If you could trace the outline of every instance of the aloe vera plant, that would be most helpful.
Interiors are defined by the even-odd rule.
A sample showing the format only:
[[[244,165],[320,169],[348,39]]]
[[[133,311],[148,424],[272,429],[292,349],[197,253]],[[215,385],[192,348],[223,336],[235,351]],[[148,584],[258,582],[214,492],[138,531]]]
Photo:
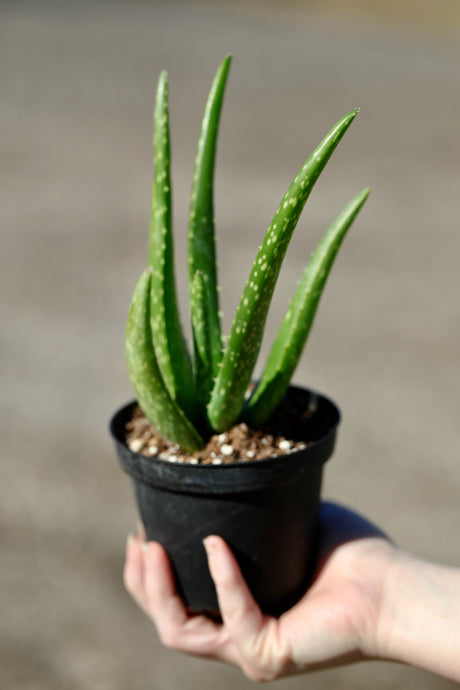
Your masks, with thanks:
[[[284,196],[275,214],[256,257],[242,295],[225,347],[220,322],[216,262],[213,198],[213,183],[217,136],[223,97],[231,60],[229,55],[222,62],[213,81],[204,113],[195,164],[191,198],[188,237],[189,298],[194,352],[189,352],[181,327],[176,295],[171,217],[171,195],[168,96],[168,80],[165,71],[159,77],[154,116],[154,174],[149,249],[149,267],[142,273],[133,295],[126,330],[126,350],[128,373],[139,404],[149,421],[164,438],[191,452],[202,447],[211,434],[225,430],[241,419],[254,426],[263,426],[283,398],[306,342],[326,280],[342,240],[369,194],[368,188],[361,191],[333,221],[310,260],[299,283],[274,342],[262,377],[251,397],[246,401],[247,392],[259,352],[269,306],[284,256],[301,213],[315,183],[359,110],[353,110],[340,119],[306,161]]]

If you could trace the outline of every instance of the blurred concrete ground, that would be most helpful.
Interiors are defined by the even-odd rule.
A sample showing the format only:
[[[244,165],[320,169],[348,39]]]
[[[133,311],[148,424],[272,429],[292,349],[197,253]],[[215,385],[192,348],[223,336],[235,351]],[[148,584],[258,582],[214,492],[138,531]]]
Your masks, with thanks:
[[[131,292],[145,261],[151,175],[151,116],[156,78],[163,67],[170,73],[177,263],[184,270],[184,237],[193,158],[203,103],[214,71],[225,52],[235,53],[223,116],[218,161],[216,207],[223,305],[227,328],[254,254],[278,201],[307,155],[340,116],[358,104],[362,111],[314,190],[289,253],[267,329],[267,345],[305,262],[327,224],[361,187],[372,186],[372,196],[339,255],[296,381],[329,393],[342,407],[343,419],[337,452],[326,470],[325,495],[356,507],[383,526],[400,544],[424,557],[460,565],[458,540],[460,471],[458,423],[460,318],[458,309],[460,245],[458,224],[460,171],[458,4],[437,2],[436,21],[420,21],[435,5],[399,2],[406,15],[371,9],[377,3],[289,3],[277,5],[182,2],[3,2],[0,9],[0,187],[2,224],[0,261],[2,480],[0,485],[1,545],[0,688],[7,690],[96,690],[251,687],[237,671],[164,651],[154,631],[123,592],[121,578],[125,536],[136,525],[130,483],[117,467],[106,428],[112,410],[132,395],[124,367],[123,330]],[[413,669],[374,663],[278,682],[278,688],[447,688],[455,685]]]

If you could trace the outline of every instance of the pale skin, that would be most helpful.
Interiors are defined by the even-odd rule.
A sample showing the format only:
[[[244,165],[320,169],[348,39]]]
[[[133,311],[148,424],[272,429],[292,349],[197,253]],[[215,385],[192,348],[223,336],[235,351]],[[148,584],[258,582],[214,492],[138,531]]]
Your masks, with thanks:
[[[354,512],[332,503],[324,503],[320,515],[320,556],[314,582],[299,602],[279,618],[270,617],[261,612],[250,593],[230,548],[219,536],[211,535],[204,542],[211,574],[215,583],[223,622],[217,623],[202,615],[190,615],[176,591],[170,564],[165,550],[156,542],[146,542],[143,533],[128,538],[124,577],[125,586],[133,598],[154,623],[162,642],[173,649],[237,666],[253,681],[268,681],[292,674],[329,668],[365,660],[391,660],[416,666],[460,683],[460,569],[437,565],[421,560],[399,549],[376,527]]]

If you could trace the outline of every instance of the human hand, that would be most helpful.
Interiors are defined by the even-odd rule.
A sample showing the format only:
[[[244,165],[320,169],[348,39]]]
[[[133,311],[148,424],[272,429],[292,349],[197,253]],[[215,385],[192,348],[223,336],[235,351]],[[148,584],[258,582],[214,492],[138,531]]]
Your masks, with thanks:
[[[397,559],[397,550],[379,529],[352,511],[334,504],[324,503],[320,515],[320,546],[317,572],[312,585],[296,605],[277,619],[262,613],[250,593],[231,550],[220,537],[210,536],[205,541],[210,571],[215,583],[223,622],[219,624],[202,615],[190,615],[176,591],[171,567],[165,551],[157,542],[146,543],[142,536],[129,538],[124,573],[125,586],[139,605],[155,624],[163,644],[181,651],[239,666],[249,678],[259,681],[271,680],[287,674],[324,668],[381,656],[378,630],[387,574]]]

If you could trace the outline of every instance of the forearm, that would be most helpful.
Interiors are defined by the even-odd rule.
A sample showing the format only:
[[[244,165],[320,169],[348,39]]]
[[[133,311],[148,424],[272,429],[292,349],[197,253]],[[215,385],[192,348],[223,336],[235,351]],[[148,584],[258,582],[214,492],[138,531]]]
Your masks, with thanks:
[[[460,570],[428,563],[399,551],[394,567],[388,573],[385,588],[384,602],[379,623],[379,640],[380,654],[382,658],[410,664],[451,679],[460,683]]]

